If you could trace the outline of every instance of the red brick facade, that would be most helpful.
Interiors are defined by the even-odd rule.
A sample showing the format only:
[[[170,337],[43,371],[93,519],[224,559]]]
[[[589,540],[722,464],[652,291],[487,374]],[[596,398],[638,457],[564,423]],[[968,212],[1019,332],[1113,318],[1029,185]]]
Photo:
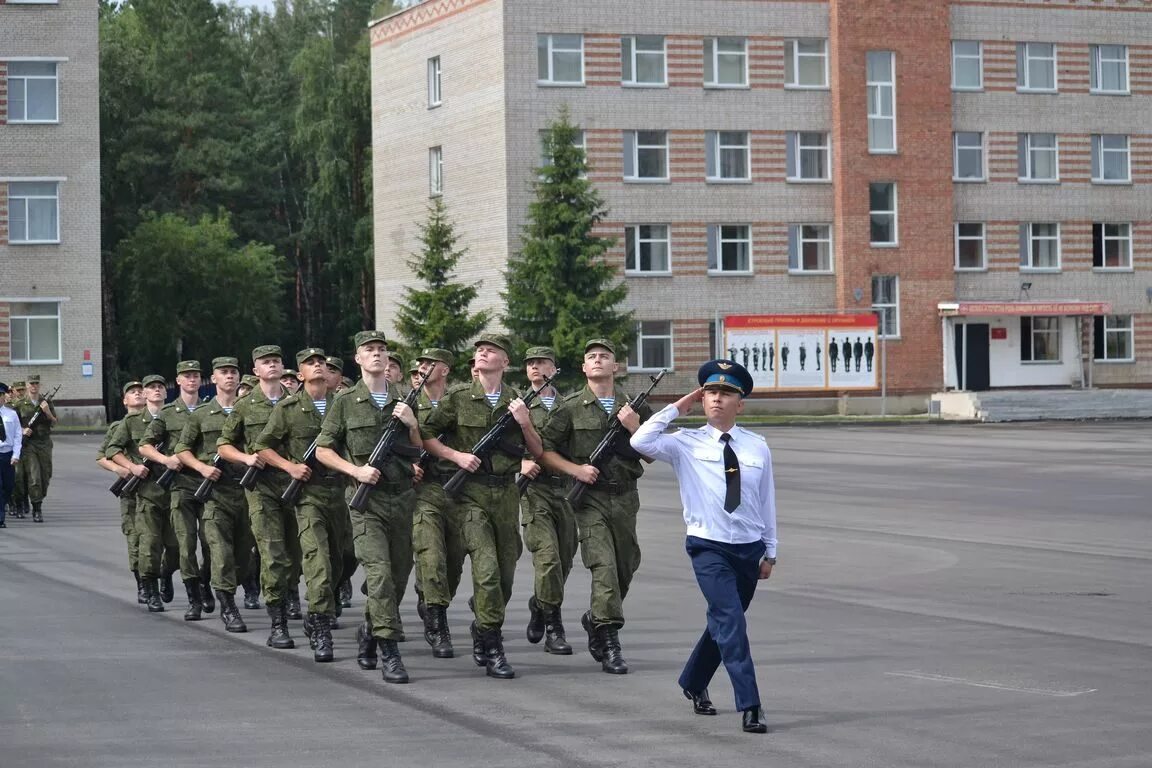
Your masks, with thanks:
[[[0,302],[0,365],[9,365],[11,360],[10,333],[10,305],[5,302]],[[4,1],[0,0],[0,4]]]
[[[7,65],[5,61],[0,61],[0,125],[7,124],[8,108],[8,94]],[[0,4],[3,4],[4,0],[0,0]]]

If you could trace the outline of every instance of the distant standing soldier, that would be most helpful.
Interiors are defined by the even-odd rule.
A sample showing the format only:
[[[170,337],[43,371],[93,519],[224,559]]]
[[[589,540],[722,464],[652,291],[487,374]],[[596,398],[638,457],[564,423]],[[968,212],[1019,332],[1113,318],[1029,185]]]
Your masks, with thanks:
[[[40,375],[27,376],[27,393],[16,409],[24,426],[23,433],[24,443],[21,463],[25,474],[26,490],[34,522],[43,523],[42,505],[47,494],[53,471],[51,430],[57,422],[57,416],[51,402],[40,396]],[[32,427],[28,426],[37,412],[41,414]]]
[[[23,519],[30,513],[30,509],[27,493],[27,482],[25,466],[23,462],[17,462],[14,466],[14,485],[9,502],[9,508],[11,516],[16,519]],[[23,400],[26,393],[26,382],[22,380],[17,380],[12,382],[8,396],[8,406],[16,415],[17,422],[22,442],[23,440],[23,431],[17,406]]]

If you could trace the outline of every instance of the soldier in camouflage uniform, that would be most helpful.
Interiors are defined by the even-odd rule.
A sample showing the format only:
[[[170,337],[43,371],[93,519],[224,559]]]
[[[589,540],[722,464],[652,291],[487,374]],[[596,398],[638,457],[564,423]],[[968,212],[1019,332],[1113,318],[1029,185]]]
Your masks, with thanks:
[[[138,566],[138,544],[139,538],[135,524],[135,518],[137,507],[137,496],[135,492],[122,492],[119,497],[119,503],[121,514],[121,530],[126,539],[129,563],[137,588],[137,600],[139,604],[147,604],[147,596]],[[122,420],[116,420],[109,425],[101,445],[97,452],[97,463],[100,467],[117,475],[121,479],[126,480],[132,475],[130,470],[115,463],[106,456],[110,439]],[[141,382],[133,381],[124,384],[122,402],[129,417],[140,412],[144,407],[143,386]]]
[[[204,531],[212,552],[211,583],[220,606],[221,619],[227,632],[246,632],[247,628],[233,598],[239,581],[247,571],[253,543],[247,505],[243,490],[239,484],[240,474],[234,465],[221,459],[213,467],[217,441],[236,402],[236,392],[240,378],[238,360],[233,357],[218,357],[213,360],[212,382],[216,385],[217,395],[190,415],[173,451],[186,468],[215,484],[204,506],[203,519]]]
[[[34,522],[43,523],[42,505],[48,490],[53,473],[52,454],[53,444],[50,432],[58,420],[54,408],[48,400],[40,398],[40,377],[36,375],[27,376],[27,395],[14,406],[24,426],[23,435],[24,439],[21,464],[24,474],[27,497],[30,503]],[[36,413],[40,413],[33,426],[28,427]]]
[[[282,385],[288,394],[293,394],[299,391],[301,387],[301,381],[296,370],[292,369],[285,369],[280,381]]]
[[[413,411],[403,404],[399,388],[386,380],[384,373],[387,362],[387,342],[381,331],[363,331],[355,335],[356,360],[362,372],[361,382],[336,398],[326,416],[319,436],[316,456],[320,463],[351,478],[347,491],[349,501],[358,482],[373,485],[365,511],[350,510],[356,555],[365,570],[367,599],[366,614],[379,648],[385,682],[404,683],[409,681],[397,645],[402,629],[397,608],[412,567],[412,517],[415,495],[412,484],[420,469],[412,463],[419,452],[419,424]],[[394,416],[402,422],[399,450],[393,453],[381,470],[365,464],[388,424]],[[328,616],[316,614],[320,632],[327,628]]]
[[[504,335],[484,334],[475,344],[475,364],[479,376],[471,383],[450,388],[421,429],[428,452],[470,473],[461,489],[457,501],[465,545],[472,562],[475,620],[471,627],[474,662],[485,667],[488,676],[503,680],[516,676],[505,655],[501,633],[506,606],[511,597],[516,562],[522,547],[519,532],[519,497],[514,481],[526,448],[533,456],[540,454],[540,438],[533,427],[530,414],[517,392],[503,382],[503,373],[509,364],[512,348],[510,340]],[[518,427],[510,426],[501,446],[482,460],[469,451],[506,411],[512,414]],[[437,438],[444,433],[444,442]]]
[[[580,620],[588,636],[588,650],[606,673],[623,674],[629,671],[620,647],[619,630],[625,624],[622,605],[641,557],[636,531],[639,500],[636,483],[643,472],[641,458],[623,438],[601,470],[589,464],[589,457],[609,427],[610,419],[627,401],[627,395],[613,383],[618,367],[612,342],[603,338],[587,342],[582,369],[588,382],[582,390],[564,398],[550,415],[542,435],[544,446],[543,465],[553,473],[566,475],[590,485],[574,512],[578,526],[582,561],[592,574],[591,607]],[[651,416],[651,409],[646,406],[638,410],[641,421]]]
[[[339,527],[338,534],[343,555],[342,578],[337,588],[337,602],[341,608],[351,606],[352,589],[351,578],[360,564],[356,558],[351,526],[349,517],[338,522]],[[340,357],[326,356],[326,363],[328,391],[333,396],[354,385],[351,381],[343,376],[344,363]]]
[[[567,477],[546,472],[530,457],[525,457],[520,473],[531,479],[521,501],[524,544],[532,554],[534,574],[534,591],[528,602],[530,618],[526,633],[529,642],[535,644],[545,639],[545,651],[559,655],[572,655],[572,649],[567,640],[561,616],[561,609],[566,581],[571,570],[577,547],[577,527],[572,511],[564,498],[568,483]],[[530,384],[539,394],[529,407],[532,421],[537,431],[543,435],[546,422],[558,399],[558,393],[550,384],[545,391],[540,391],[544,381],[557,373],[556,354],[552,348],[540,346],[528,348],[525,358],[526,374]]]
[[[339,607],[336,601],[336,589],[340,582],[343,557],[339,535],[348,513],[344,498],[344,476],[326,467],[305,463],[308,448],[319,435],[322,423],[334,397],[328,390],[324,351],[317,348],[308,348],[296,353],[296,361],[304,380],[300,390],[277,403],[253,447],[271,468],[266,473],[275,471],[303,484],[294,508],[296,517],[310,615],[334,616]],[[312,632],[309,638],[316,662],[330,662],[334,658],[331,632],[317,629],[315,619],[308,624]],[[279,632],[288,635],[285,618],[273,616],[271,646]],[[373,640],[371,665],[366,657],[361,663],[362,668],[375,669],[375,644]]]
[[[10,516],[16,519],[24,519],[29,512],[29,504],[27,494],[27,484],[24,464],[21,460],[14,466],[14,489],[11,496],[9,511]],[[8,407],[17,413],[18,421],[20,416],[16,406],[24,397],[26,393],[26,382],[22,380],[17,380],[12,382],[8,398]]]
[[[183,471],[185,466],[174,455],[174,449],[189,418],[201,404],[198,392],[202,381],[201,364],[195,360],[184,360],[176,365],[176,380],[179,391],[177,398],[163,407],[148,424],[143,439],[139,441],[138,449],[143,458],[157,465],[157,472],[173,471],[177,473],[170,491],[170,522],[176,537],[179,554],[179,569],[187,591],[189,604],[184,620],[198,620],[203,612],[212,613],[216,609],[210,583],[211,554],[202,523],[203,503],[195,499],[194,494],[200,482],[195,473]],[[199,540],[202,564],[197,561],[197,544]],[[192,589],[191,581],[198,585],[198,589]]]

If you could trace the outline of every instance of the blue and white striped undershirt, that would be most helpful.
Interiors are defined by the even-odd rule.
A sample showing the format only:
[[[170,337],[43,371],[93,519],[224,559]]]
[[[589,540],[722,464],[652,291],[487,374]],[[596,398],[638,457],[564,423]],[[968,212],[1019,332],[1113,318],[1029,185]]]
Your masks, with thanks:
[[[382,409],[388,403],[390,398],[388,393],[381,393],[371,392],[371,396],[377,407]]]
[[[608,414],[612,414],[615,402],[615,397],[602,397],[598,399],[602,406]]]
[[[321,415],[325,415],[326,411],[326,399],[313,400],[314,407]]]
[[[542,395],[538,398],[547,410],[551,410],[553,408],[556,398],[555,396],[546,396]]]
[[[490,394],[486,393],[486,397],[491,407],[494,408],[496,407],[502,394],[502,390]]]
[[[225,414],[229,414],[233,411],[233,407],[226,407],[222,406],[222,410],[223,410]]]

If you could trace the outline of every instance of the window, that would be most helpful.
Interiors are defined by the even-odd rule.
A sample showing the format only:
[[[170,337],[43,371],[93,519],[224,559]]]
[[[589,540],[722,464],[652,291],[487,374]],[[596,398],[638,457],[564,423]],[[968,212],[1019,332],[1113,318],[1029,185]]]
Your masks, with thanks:
[[[56,62],[33,62],[11,61],[8,65],[8,121],[12,123],[39,122],[54,123],[58,122],[58,79]]]
[[[1132,316],[1094,316],[1094,360],[1100,362],[1130,362],[1134,360],[1134,333]]]
[[[56,302],[11,303],[9,323],[12,364],[44,364],[61,363],[60,305]]]
[[[59,243],[59,182],[10,182],[8,186],[9,236],[9,243]]]
[[[828,134],[813,132],[790,132],[786,138],[786,153],[787,175],[789,181],[828,181],[830,177],[830,146]]]
[[[1129,183],[1130,179],[1129,136],[1125,135],[1095,134],[1091,138],[1092,182],[1097,183]]]
[[[896,140],[894,53],[889,51],[868,51],[867,56],[867,67],[868,133],[869,149],[870,153],[894,153],[897,147]]]
[[[582,85],[584,80],[583,53],[583,36],[578,34],[538,34],[538,80],[541,84],[554,85]]]
[[[878,338],[899,338],[899,306],[898,277],[889,275],[877,275],[872,277],[872,307],[878,316]]]
[[[1056,46],[1051,43],[1017,43],[1017,90],[1027,91],[1055,92],[1057,88],[1056,61]]]
[[[713,273],[726,273],[747,274],[751,273],[751,254],[752,246],[750,225],[710,225],[708,235],[708,272]]]
[[[1058,223],[1027,223],[1020,226],[1020,266],[1022,270],[1059,270],[1061,263],[1060,228]]]
[[[662,36],[645,35],[621,38],[622,84],[632,86],[661,86],[666,84],[666,63],[665,40]]]
[[[956,240],[955,253],[955,267],[957,271],[968,270],[986,270],[986,259],[985,224],[977,222],[962,222],[956,224],[955,235]]]
[[[745,37],[719,37],[704,39],[704,86],[713,88],[744,87],[748,85],[747,47]]]
[[[443,191],[443,163],[442,148],[438,146],[429,149],[429,196],[434,197],[441,195]]]
[[[1113,269],[1128,270],[1132,268],[1132,244],[1131,225],[1127,223],[1093,223],[1093,267],[1097,269]]]
[[[1060,362],[1060,318],[1056,317],[1034,316],[1036,317],[1021,317],[1021,362],[1030,363],[1043,363]]]
[[[540,152],[540,167],[543,168],[552,165],[553,161],[553,157],[548,145],[548,139],[550,132],[547,130],[539,130]],[[585,153],[585,162],[587,162],[586,149],[586,141],[583,129],[576,129],[572,145]]]
[[[625,131],[624,136],[624,179],[631,181],[668,181],[668,140],[666,131]]]
[[[626,255],[626,272],[630,274],[670,274],[670,238],[668,225],[637,225],[625,227]]]
[[[823,39],[785,40],[785,86],[793,88],[826,88],[828,84],[828,68],[827,41]]]
[[[985,171],[983,134],[979,132],[955,132],[954,137],[954,181],[985,181]]]
[[[832,272],[832,243],[831,226],[827,224],[801,224],[789,226],[789,272]]]
[[[978,41],[952,41],[952,89],[957,90],[981,90],[983,86],[982,59],[982,43]]]
[[[750,157],[749,134],[745,132],[721,131],[707,131],[706,136],[707,154],[706,173],[708,181],[750,181]]]
[[[1129,92],[1129,73],[1128,48],[1124,45],[1097,45],[1090,48],[1090,88],[1093,93],[1104,93],[1125,94]]]
[[[1048,133],[1018,134],[1018,158],[1019,182],[1054,182],[1059,180],[1058,142],[1056,134]]]
[[[887,182],[870,183],[869,188],[870,212],[870,244],[874,246],[895,246],[898,242],[897,213],[897,195],[895,183]]]
[[[427,60],[427,96],[428,108],[433,108],[441,105],[442,101],[441,96],[441,74],[440,57],[432,57]]]
[[[640,370],[649,370],[665,368],[672,369],[672,323],[668,321],[645,321],[637,323],[635,343],[629,358],[629,367]]]

